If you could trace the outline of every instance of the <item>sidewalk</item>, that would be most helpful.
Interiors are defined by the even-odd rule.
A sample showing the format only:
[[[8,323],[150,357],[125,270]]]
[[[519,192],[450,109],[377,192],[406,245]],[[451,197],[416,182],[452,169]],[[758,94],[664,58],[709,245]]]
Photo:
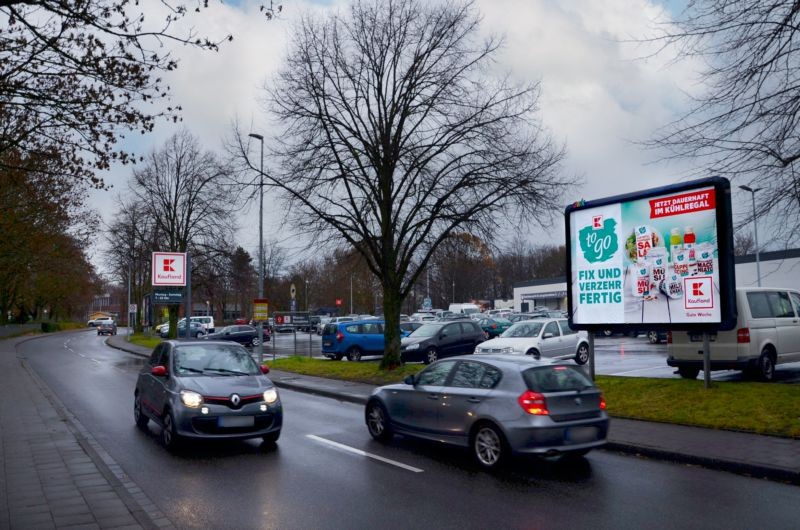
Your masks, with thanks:
[[[0,341],[0,528],[20,529],[75,528],[117,528],[121,529],[172,528],[171,524],[130,480],[80,424],[17,355],[17,344],[40,337],[19,337]]]
[[[616,418],[612,418],[607,449],[665,460],[689,464],[800,485],[800,440],[758,435],[754,434]],[[272,369],[270,377],[277,387],[319,395],[354,403],[364,404],[375,386],[303,375]],[[111,346],[140,355],[149,356],[150,350],[126,342],[124,336],[111,337],[107,342]]]

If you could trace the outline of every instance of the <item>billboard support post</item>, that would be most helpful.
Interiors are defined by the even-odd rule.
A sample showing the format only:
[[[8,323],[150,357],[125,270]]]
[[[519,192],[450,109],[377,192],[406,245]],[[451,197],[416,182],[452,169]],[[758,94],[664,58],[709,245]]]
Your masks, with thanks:
[[[710,386],[710,333],[707,331],[703,333],[703,358],[704,380],[704,388],[709,390]]]
[[[186,256],[186,295],[185,318],[185,339],[189,339],[191,336],[191,309],[192,303],[191,280],[191,272],[192,268],[191,259],[191,255],[187,251]]]

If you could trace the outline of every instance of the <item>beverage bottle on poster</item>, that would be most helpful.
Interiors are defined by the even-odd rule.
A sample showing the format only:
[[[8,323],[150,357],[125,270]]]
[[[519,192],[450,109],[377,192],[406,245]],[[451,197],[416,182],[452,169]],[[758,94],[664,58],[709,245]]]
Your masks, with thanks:
[[[696,259],[695,252],[696,236],[691,226],[687,226],[685,229],[683,239],[683,246],[685,251],[688,251],[688,259],[690,274],[696,274]]]
[[[672,228],[669,240],[670,248],[670,259],[673,264],[675,263],[677,253],[683,250],[682,242],[683,241],[678,228]]]

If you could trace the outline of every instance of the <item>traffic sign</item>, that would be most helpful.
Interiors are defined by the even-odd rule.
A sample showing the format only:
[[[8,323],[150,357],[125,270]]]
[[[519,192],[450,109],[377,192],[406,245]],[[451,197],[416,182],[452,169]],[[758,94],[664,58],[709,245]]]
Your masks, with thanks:
[[[294,284],[292,283],[290,287],[290,295],[292,300],[294,300],[296,296],[296,288]]]
[[[137,304],[129,304],[129,313],[135,313],[137,310]]]
[[[427,298],[426,296],[423,301],[423,309],[428,310],[432,309],[432,302],[431,298]]]
[[[268,319],[269,308],[269,304],[267,299],[253,299],[253,319],[257,321],[263,321]]]
[[[338,298],[336,299],[335,300],[335,305],[338,307],[342,306],[342,299]]]

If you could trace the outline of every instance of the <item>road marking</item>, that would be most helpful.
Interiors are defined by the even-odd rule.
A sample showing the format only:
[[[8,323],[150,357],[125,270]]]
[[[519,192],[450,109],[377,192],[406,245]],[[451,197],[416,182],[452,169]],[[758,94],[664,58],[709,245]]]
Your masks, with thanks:
[[[314,435],[308,434],[307,437],[311,439],[344,451],[374,459],[388,464],[393,465],[412,472],[419,473],[423,472],[424,470],[376,455],[336,442]]]
[[[657,369],[661,369],[666,368],[662,365],[658,365],[660,366],[652,366],[654,367],[636,369],[623,372],[619,372],[610,374],[610,375],[617,376],[629,374],[644,371],[648,371]]]

